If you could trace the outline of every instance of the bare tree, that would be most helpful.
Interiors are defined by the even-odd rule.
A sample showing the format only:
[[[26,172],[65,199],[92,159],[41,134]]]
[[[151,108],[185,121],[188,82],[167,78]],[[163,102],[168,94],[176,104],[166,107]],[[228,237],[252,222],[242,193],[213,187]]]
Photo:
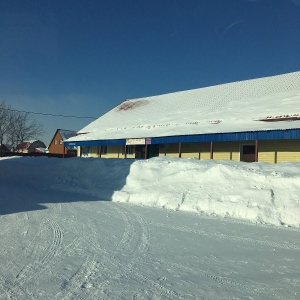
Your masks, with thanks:
[[[14,110],[3,102],[0,105],[0,140],[1,144],[5,142],[9,148],[15,151],[18,145],[26,141],[33,139],[38,139],[38,136],[42,135],[44,132],[43,126],[37,122],[31,117],[29,113],[21,112]]]
[[[0,102],[0,146],[1,146],[3,145],[8,131],[10,125],[10,121],[11,115],[10,107],[5,104],[5,102]],[[3,148],[1,147],[0,150],[0,156],[2,156],[2,152]]]

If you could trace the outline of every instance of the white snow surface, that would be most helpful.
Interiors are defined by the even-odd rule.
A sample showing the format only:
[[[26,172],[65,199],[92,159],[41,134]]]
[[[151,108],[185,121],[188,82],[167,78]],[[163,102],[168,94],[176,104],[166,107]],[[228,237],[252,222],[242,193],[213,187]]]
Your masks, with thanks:
[[[155,158],[148,160],[89,159],[79,158],[62,159],[50,158],[13,158],[0,158],[0,299],[211,299],[299,299],[300,293],[300,195],[300,163],[284,163],[275,165],[224,161],[201,161],[193,159],[165,158]]]
[[[138,161],[131,165],[130,171],[125,184],[121,191],[114,192],[112,199],[115,201],[161,207],[173,210],[200,212],[225,217],[233,217],[251,221],[277,225],[300,226],[300,163],[294,164],[290,163],[277,165],[261,164],[251,164],[227,161],[201,161],[194,159],[185,159],[187,160],[158,158],[147,161]]]
[[[131,138],[138,138],[217,133],[274,130],[295,129],[300,127],[300,120],[288,121],[279,121],[265,122],[260,119],[273,119],[285,117],[300,117],[300,72],[295,72],[274,76],[229,83],[208,87],[148,97],[127,100],[88,125],[79,131],[77,136],[69,138],[67,142],[94,140],[105,140]]]

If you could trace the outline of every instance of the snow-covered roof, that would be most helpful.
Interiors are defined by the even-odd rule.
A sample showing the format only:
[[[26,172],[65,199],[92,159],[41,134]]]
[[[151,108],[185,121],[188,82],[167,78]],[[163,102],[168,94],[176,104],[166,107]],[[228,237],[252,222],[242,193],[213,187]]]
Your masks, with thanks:
[[[67,139],[76,135],[76,131],[69,130],[59,129],[58,130],[59,132],[63,141],[67,140]]]
[[[199,134],[234,132],[287,129],[300,128],[300,72],[294,72],[275,76],[236,82],[149,97],[127,100],[88,125],[79,131],[77,136],[70,138],[67,142],[77,141],[153,137]]]

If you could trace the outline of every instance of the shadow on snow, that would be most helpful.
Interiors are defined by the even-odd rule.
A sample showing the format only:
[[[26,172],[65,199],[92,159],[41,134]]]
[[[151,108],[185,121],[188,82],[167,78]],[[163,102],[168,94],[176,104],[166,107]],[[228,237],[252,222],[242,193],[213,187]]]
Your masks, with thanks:
[[[119,191],[124,186],[132,164],[134,160],[79,158],[60,159],[58,158],[35,158],[27,157],[25,158],[13,158],[0,160],[0,215],[12,214],[13,213],[45,209],[47,209],[47,203],[60,203],[86,201],[111,201],[115,191]]]

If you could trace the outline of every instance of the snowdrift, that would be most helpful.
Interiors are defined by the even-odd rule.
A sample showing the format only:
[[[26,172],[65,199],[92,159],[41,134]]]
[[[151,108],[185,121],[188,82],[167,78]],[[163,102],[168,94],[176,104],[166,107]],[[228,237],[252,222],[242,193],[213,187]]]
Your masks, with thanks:
[[[47,194],[59,191],[65,192],[59,201],[64,202],[62,198],[68,193],[85,195],[83,201],[87,200],[87,195],[97,197],[97,200],[106,200],[158,207],[174,210],[204,213],[222,217],[231,217],[269,224],[300,227],[300,163],[285,163],[274,165],[259,163],[250,164],[230,161],[204,161],[192,159],[162,158],[155,158],[148,160],[88,159],[77,158],[67,159],[45,158],[13,158],[9,159],[0,159],[0,185],[13,190],[18,185],[30,187],[33,194],[41,190]],[[19,189],[21,195],[23,189]]]
[[[227,161],[202,161],[190,159],[153,159],[146,161],[137,161],[132,165],[125,185],[121,191],[116,191],[113,196],[113,201],[128,202],[138,204],[163,207],[168,209],[200,212],[225,217],[232,217],[270,224],[279,225],[300,226],[300,164],[289,163],[274,165],[259,163],[251,164]]]

